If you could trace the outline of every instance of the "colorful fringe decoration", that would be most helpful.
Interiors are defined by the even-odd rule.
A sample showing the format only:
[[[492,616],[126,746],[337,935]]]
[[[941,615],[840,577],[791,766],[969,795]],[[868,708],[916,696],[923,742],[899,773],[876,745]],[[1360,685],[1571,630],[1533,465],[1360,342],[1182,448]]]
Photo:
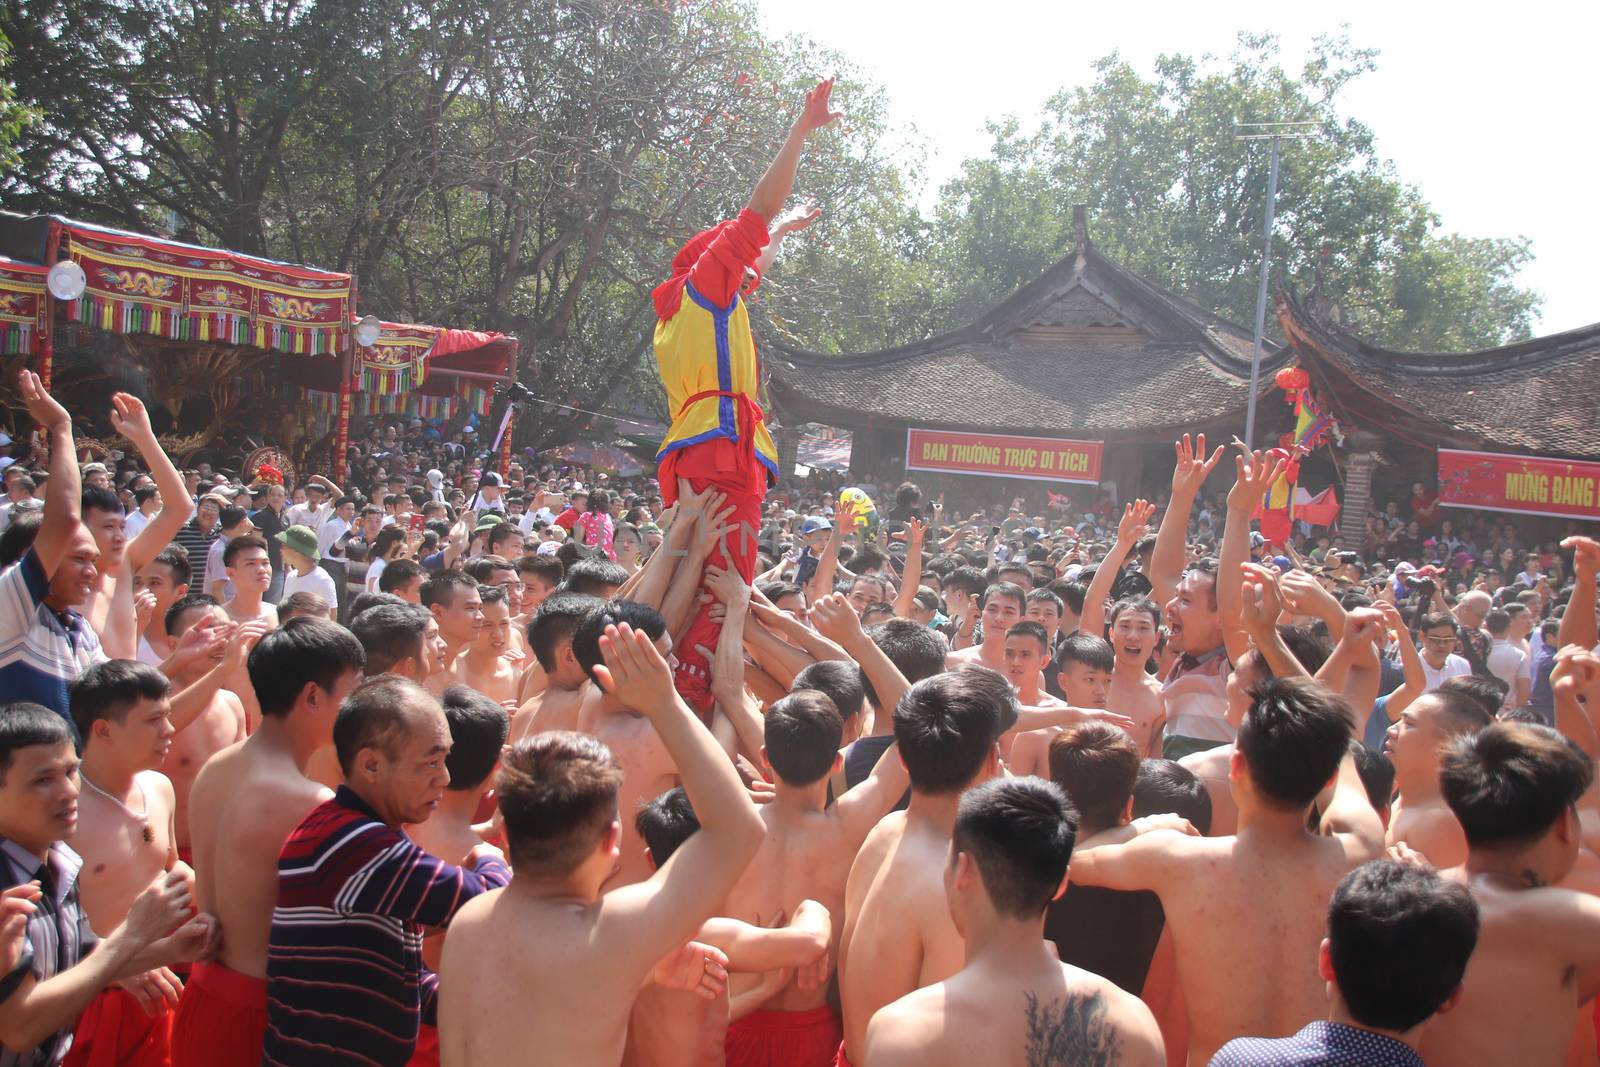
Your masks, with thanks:
[[[45,286],[46,268],[0,257],[0,355],[34,354],[36,340],[42,336],[45,326]]]
[[[350,275],[290,265],[231,252],[181,244],[74,222],[66,225],[69,256],[84,269],[88,285],[81,297],[67,305],[67,320],[122,334],[147,334],[176,340],[248,345],[306,357],[338,353],[349,329]]]

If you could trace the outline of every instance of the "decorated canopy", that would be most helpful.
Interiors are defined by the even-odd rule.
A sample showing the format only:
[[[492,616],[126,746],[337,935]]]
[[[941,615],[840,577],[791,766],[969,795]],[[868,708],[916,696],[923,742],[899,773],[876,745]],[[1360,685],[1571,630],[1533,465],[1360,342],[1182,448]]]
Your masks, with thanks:
[[[43,328],[46,311],[45,290],[46,267],[0,256],[0,355],[32,354]]]

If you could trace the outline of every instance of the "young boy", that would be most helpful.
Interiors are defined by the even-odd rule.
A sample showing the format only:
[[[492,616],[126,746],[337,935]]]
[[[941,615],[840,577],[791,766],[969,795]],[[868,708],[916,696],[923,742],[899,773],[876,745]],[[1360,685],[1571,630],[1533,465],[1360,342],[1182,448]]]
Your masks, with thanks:
[[[338,603],[337,589],[331,575],[319,565],[320,556],[316,533],[308,526],[294,525],[275,535],[281,546],[282,558],[287,571],[280,602],[301,591],[319,594],[327,604],[334,605]]]
[[[179,545],[168,546],[134,576],[135,594],[149,593],[153,600],[148,623],[140,635],[137,660],[160,668],[175,652],[177,643],[167,635],[165,628],[166,614],[173,604],[187,594],[192,571],[187,554]]]

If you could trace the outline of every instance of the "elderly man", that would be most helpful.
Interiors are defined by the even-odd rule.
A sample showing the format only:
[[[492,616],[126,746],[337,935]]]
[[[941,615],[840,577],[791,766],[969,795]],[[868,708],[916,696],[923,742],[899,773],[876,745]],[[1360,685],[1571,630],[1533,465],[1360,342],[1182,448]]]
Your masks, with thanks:
[[[422,926],[445,928],[462,905],[485,891],[508,884],[511,874],[497,848],[480,842],[456,866],[426,853],[406,836],[401,827],[425,822],[437,807],[450,780],[444,763],[452,744],[449,726],[438,701],[413,681],[390,675],[369,680],[342,703],[332,733],[344,782],[333,798],[313,810],[289,837],[280,853],[278,899],[272,922],[267,961],[268,1020],[262,1064],[407,1064],[414,1051],[420,1021],[433,1018],[438,978],[422,963]],[[367,1036],[358,1042],[349,1039],[357,1031]]]
[[[1473,590],[1463,595],[1457,602],[1452,612],[1458,624],[1459,634],[1458,653],[1469,662],[1473,674],[1483,677],[1491,676],[1487,661],[1494,641],[1485,628],[1485,621],[1493,603],[1488,593],[1480,590]]]

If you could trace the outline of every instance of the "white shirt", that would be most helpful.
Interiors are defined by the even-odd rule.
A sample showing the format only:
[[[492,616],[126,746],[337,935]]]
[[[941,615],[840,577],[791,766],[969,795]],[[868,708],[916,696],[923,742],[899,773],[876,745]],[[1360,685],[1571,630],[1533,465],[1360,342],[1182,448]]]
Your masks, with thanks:
[[[136,509],[125,516],[125,536],[130,541],[139,535],[159,512],[155,515],[147,516],[141,511]]]
[[[346,531],[350,530],[353,524],[335,515],[330,515],[318,529],[318,546],[320,555],[325,558],[330,556],[332,547]]]
[[[1492,674],[1506,683],[1508,687],[1508,698],[1515,693],[1517,678],[1523,674],[1523,663],[1529,657],[1507,639],[1494,639],[1487,661],[1487,665]]]
[[[203,584],[203,591],[210,595],[213,582],[224,582],[222,594],[218,599],[224,602],[233,597],[234,589],[232,581],[228,578],[223,560],[223,556],[228,543],[226,538],[219,536],[208,549]]]
[[[365,589],[370,592],[379,591],[378,580],[387,564],[387,560],[380,558],[370,564],[365,580]]]
[[[308,504],[295,505],[287,510],[284,521],[286,525],[304,525],[316,532],[333,515],[333,502],[325,502],[320,508],[313,508]]]
[[[285,578],[280,604],[294,593],[305,591],[317,593],[323,597],[331,607],[338,607],[337,590],[332,576],[319,565],[313,565],[305,575],[294,574],[292,568]]]
[[[1450,654],[1446,659],[1444,666],[1436,670],[1424,658],[1422,664],[1426,680],[1425,692],[1431,692],[1438,689],[1445,681],[1453,677],[1471,674],[1471,667],[1467,660],[1455,654]]]

